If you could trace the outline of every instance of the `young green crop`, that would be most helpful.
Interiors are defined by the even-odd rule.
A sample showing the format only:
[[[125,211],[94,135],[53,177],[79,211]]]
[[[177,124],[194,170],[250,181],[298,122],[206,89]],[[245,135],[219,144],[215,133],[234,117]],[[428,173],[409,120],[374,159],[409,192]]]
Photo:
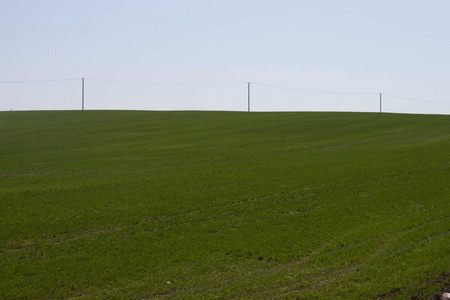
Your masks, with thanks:
[[[430,297],[450,288],[450,154],[450,118],[446,116],[352,113],[255,113],[221,112],[56,111],[52,112],[0,112],[0,298],[213,298],[331,298],[354,299]]]

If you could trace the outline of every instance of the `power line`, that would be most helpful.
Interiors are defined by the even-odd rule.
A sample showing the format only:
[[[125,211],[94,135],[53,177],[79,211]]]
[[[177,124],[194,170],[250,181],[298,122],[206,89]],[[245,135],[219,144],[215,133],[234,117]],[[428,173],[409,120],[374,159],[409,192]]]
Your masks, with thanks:
[[[386,95],[391,97],[403,99],[413,101],[419,102],[432,103],[447,105],[450,105],[450,103],[446,102],[442,102],[432,101],[423,100],[411,98],[400,96],[389,94],[383,93],[383,95]]]
[[[242,85],[246,84],[249,85],[249,83],[240,82],[228,83],[165,83],[143,82],[125,81],[96,78],[65,78],[61,79],[54,79],[32,80],[1,81],[0,84],[11,84],[42,83],[80,80],[88,79],[88,80],[105,82],[116,83],[141,85],[183,87],[206,86],[223,86]],[[296,88],[256,82],[250,82],[255,85],[272,88],[297,91],[308,93],[330,94],[351,95],[377,95],[381,93],[357,92],[346,92],[328,91],[312,90]],[[384,93],[381,94],[392,97],[411,101],[428,103],[432,103],[446,105],[450,105],[450,102],[443,102],[423,100]],[[248,93],[248,99],[250,96]]]
[[[35,80],[31,80],[13,81],[0,81],[0,84],[8,84],[12,83],[16,84],[25,83],[39,83],[52,82],[67,81],[80,80],[80,78],[68,78],[64,79],[53,79]]]
[[[179,83],[161,83],[143,82],[123,81],[105,79],[93,78],[85,78],[89,80],[90,80],[106,82],[115,83],[131,84],[142,85],[164,86],[223,86],[238,85],[242,85],[245,83],[195,83],[191,84]]]
[[[381,93],[370,93],[350,92],[346,92],[324,91],[310,90],[295,88],[278,86],[269,84],[252,82],[252,84],[268,87],[287,90],[291,90],[305,92],[311,93],[332,94],[354,95],[376,95]],[[382,93],[382,95],[384,95],[402,99],[407,100],[419,102],[432,103],[447,105],[450,105],[450,103],[446,102],[444,102],[430,101],[417,99],[394,95],[392,94]]]
[[[296,88],[277,86],[269,84],[252,82],[252,84],[268,87],[287,90],[292,90],[310,93],[332,94],[336,94],[353,95],[378,95],[379,93],[356,92],[345,92],[325,91],[309,90]]]
[[[116,83],[131,84],[144,85],[167,86],[217,86],[238,85],[242,85],[246,83],[244,83],[205,83],[194,83],[190,84],[184,83],[162,83],[142,82],[126,81],[114,80],[95,78],[84,78],[88,80],[107,82]],[[32,80],[27,80],[5,81],[0,81],[0,83],[8,84],[11,83],[42,83],[49,82],[68,81],[79,80],[82,78],[67,78],[63,79],[54,79]]]

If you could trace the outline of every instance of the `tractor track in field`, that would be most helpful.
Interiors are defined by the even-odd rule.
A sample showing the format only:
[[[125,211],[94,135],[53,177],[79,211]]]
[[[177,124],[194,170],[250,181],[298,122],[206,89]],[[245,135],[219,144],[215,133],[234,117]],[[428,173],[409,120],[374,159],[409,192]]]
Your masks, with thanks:
[[[223,272],[220,277],[229,279],[224,283],[225,285],[236,284],[237,285],[247,281],[251,278],[265,278],[282,274],[296,274],[303,273],[303,278],[307,278],[310,280],[298,280],[298,278],[285,283],[281,286],[273,286],[258,290],[253,290],[241,293],[238,298],[249,298],[256,297],[276,299],[288,297],[294,294],[299,296],[303,293],[321,289],[328,285],[333,285],[338,284],[344,278],[356,273],[360,269],[365,267],[371,262],[380,257],[388,252],[394,252],[400,249],[389,250],[401,238],[414,231],[438,222],[446,221],[449,217],[443,217],[425,222],[399,230],[394,235],[388,233],[349,244],[345,248],[354,247],[355,245],[362,244],[389,236],[388,240],[385,240],[373,251],[362,260],[351,264],[337,267],[331,270],[326,268],[306,269],[302,269],[306,264],[306,267],[312,258],[316,257],[339,240],[346,236],[354,234],[364,229],[364,227],[356,228],[322,244],[313,251],[297,260],[292,261],[285,263],[273,263],[269,266],[265,265],[243,273],[239,276],[232,278],[226,275],[228,271]],[[151,295],[158,298],[169,298],[184,295],[193,295],[198,291],[196,286],[187,286],[189,287],[178,288],[159,294]],[[437,233],[431,236],[424,237],[418,241],[411,242],[401,247],[408,247],[412,245],[424,244],[434,240],[445,238],[450,234],[450,230]],[[215,287],[209,287],[208,293],[211,295],[219,295],[223,284]],[[135,283],[134,288],[144,283]],[[379,299],[384,299],[386,295],[381,295]]]
[[[378,184],[383,181],[388,182],[407,176],[411,176],[415,172],[420,172],[424,167],[419,167],[412,170],[407,170],[399,172],[393,172],[383,177],[379,176],[371,178],[363,178],[331,183],[326,185],[322,185],[318,187],[298,189],[286,192],[247,198],[242,200],[199,208],[184,212],[161,216],[154,218],[145,218],[135,224],[126,225],[97,229],[86,230],[75,234],[61,234],[36,240],[29,239],[21,242],[23,246],[8,248],[0,252],[0,255],[20,251],[24,251],[34,249],[38,241],[50,244],[57,244],[106,233],[118,231],[128,228],[150,223],[157,223],[161,221],[174,220],[188,216],[193,216],[199,213],[213,211],[222,208],[238,206],[270,199],[286,197],[290,195],[299,200],[311,197],[315,197],[332,192],[336,190],[340,190],[342,186],[350,184],[354,188],[366,186],[372,184]],[[171,224],[167,224],[163,227],[153,228],[151,231],[167,230],[174,227],[199,224],[225,217],[230,217],[250,211],[249,209],[240,209],[242,210],[228,212],[221,216],[206,217],[198,220],[192,220]]]

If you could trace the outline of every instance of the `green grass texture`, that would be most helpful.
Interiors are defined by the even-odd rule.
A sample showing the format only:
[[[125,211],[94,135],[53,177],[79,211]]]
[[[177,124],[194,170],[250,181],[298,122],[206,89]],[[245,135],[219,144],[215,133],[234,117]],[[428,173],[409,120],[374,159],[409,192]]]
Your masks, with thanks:
[[[450,116],[359,113],[288,112],[280,113],[211,112],[87,111],[0,112],[0,299],[159,299],[163,298],[240,299],[428,299],[450,288]]]

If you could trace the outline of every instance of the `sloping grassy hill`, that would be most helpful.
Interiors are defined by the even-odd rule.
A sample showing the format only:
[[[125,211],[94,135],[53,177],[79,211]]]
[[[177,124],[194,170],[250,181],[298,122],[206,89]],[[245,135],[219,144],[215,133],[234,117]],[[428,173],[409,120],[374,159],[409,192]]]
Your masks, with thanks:
[[[431,297],[450,286],[450,116],[347,113],[244,113],[222,112],[164,112],[68,111],[62,112],[0,112],[0,298],[159,298],[176,297],[265,298],[284,297],[342,299]]]

